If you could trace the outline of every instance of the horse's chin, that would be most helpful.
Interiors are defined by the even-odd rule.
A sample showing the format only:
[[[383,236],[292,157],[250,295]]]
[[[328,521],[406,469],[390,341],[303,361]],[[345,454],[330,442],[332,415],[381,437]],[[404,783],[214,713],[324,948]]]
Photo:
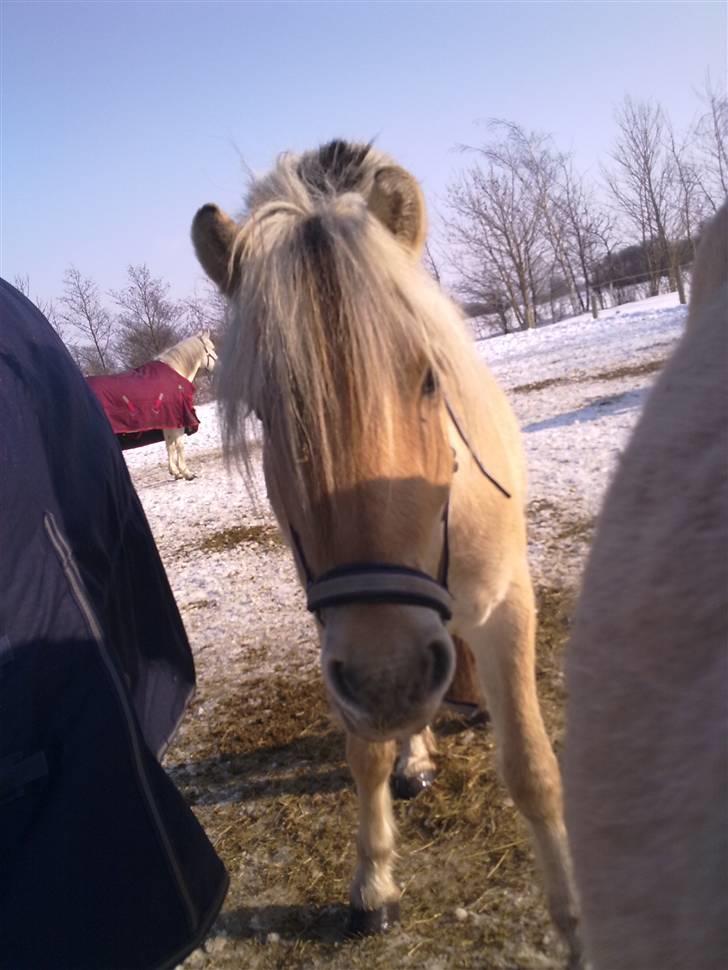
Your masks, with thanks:
[[[339,704],[329,691],[328,696],[330,709],[334,718],[344,729],[348,733],[368,742],[381,743],[394,740],[400,742],[405,741],[414,735],[418,734],[426,728],[434,716],[435,710],[428,716],[423,715],[414,719],[394,725],[383,725],[379,723],[374,723],[365,716],[357,716]]]

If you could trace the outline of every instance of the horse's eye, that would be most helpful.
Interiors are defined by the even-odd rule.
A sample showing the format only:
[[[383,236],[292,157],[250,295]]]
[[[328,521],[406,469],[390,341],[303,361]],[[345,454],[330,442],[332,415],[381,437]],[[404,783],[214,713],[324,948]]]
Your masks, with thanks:
[[[437,379],[432,369],[433,368],[428,368],[422,383],[422,395],[426,397],[431,397],[436,393],[438,386]]]

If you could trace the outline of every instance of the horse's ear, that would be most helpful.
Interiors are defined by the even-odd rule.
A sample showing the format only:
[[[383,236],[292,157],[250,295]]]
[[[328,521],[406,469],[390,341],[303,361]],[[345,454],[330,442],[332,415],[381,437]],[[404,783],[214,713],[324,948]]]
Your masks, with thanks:
[[[198,210],[193,220],[191,234],[196,254],[201,266],[214,283],[227,295],[231,294],[237,285],[238,277],[237,268],[230,269],[230,257],[238,228],[235,222],[215,205],[207,204]]]
[[[425,204],[421,190],[416,180],[405,170],[397,166],[388,166],[378,170],[374,178],[374,184],[369,196],[368,203],[369,209],[408,251],[418,258],[421,254],[424,247],[427,228]]]

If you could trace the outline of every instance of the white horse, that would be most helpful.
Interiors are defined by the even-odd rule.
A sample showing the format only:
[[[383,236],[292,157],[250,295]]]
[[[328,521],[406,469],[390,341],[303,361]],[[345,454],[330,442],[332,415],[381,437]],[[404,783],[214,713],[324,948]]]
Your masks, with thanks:
[[[168,365],[187,380],[193,382],[200,368],[212,373],[218,356],[209,329],[198,334],[184,340],[158,355],[155,359]],[[164,428],[164,439],[167,450],[169,474],[177,480],[181,478],[192,480],[196,475],[187,468],[184,448],[185,428]]]
[[[120,374],[91,376],[86,379],[104,411],[123,450],[160,441],[163,434],[167,449],[169,473],[176,479],[192,479],[196,476],[187,468],[184,451],[184,435],[187,430],[195,431],[199,423],[194,411],[194,380],[200,368],[212,371],[218,358],[209,329],[181,341],[142,366]],[[176,379],[175,374],[184,380],[184,385]]]

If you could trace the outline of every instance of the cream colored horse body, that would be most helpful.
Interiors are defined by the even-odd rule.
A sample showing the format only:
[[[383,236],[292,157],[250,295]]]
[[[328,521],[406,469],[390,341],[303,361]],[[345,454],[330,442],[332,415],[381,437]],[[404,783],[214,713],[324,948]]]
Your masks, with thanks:
[[[583,911],[585,946],[596,970],[722,970],[728,962],[728,209],[725,205],[705,234],[695,264],[687,330],[651,393],[607,496],[587,568],[567,657],[568,716],[565,755],[567,817]]]
[[[245,415],[254,409],[264,424],[264,467],[270,502],[294,552],[302,583],[349,564],[391,563],[437,578],[449,553],[447,581],[454,600],[452,620],[445,626],[436,609],[409,601],[346,602],[321,610],[319,628],[323,674],[332,707],[347,731],[347,754],[359,795],[358,865],[350,893],[355,929],[384,925],[401,895],[392,873],[395,839],[389,784],[399,740],[407,757],[424,764],[428,746],[426,727],[438,708],[454,671],[453,633],[463,637],[475,653],[493,721],[502,774],[513,799],[530,823],[552,915],[577,960],[576,922],[562,818],[560,777],[537,702],[534,666],[535,609],[526,556],[524,461],[517,424],[505,397],[478,358],[457,311],[418,264],[425,234],[424,204],[411,175],[368,146],[333,143],[301,156],[284,156],[274,171],[251,187],[247,216],[239,226],[211,205],[197,212],[192,235],[202,266],[231,299],[231,319],[219,384],[228,447],[247,455],[243,432]],[[475,456],[511,495],[508,499],[483,473]],[[468,447],[448,414],[449,405],[468,438]]]
[[[213,339],[208,329],[199,334],[185,340],[157,356],[155,359],[167,364],[190,382],[194,382],[198,372],[201,368],[211,372],[214,368],[217,357]],[[176,479],[192,480],[196,476],[187,468],[184,444],[185,428],[168,428],[163,430],[167,450],[169,474]]]

